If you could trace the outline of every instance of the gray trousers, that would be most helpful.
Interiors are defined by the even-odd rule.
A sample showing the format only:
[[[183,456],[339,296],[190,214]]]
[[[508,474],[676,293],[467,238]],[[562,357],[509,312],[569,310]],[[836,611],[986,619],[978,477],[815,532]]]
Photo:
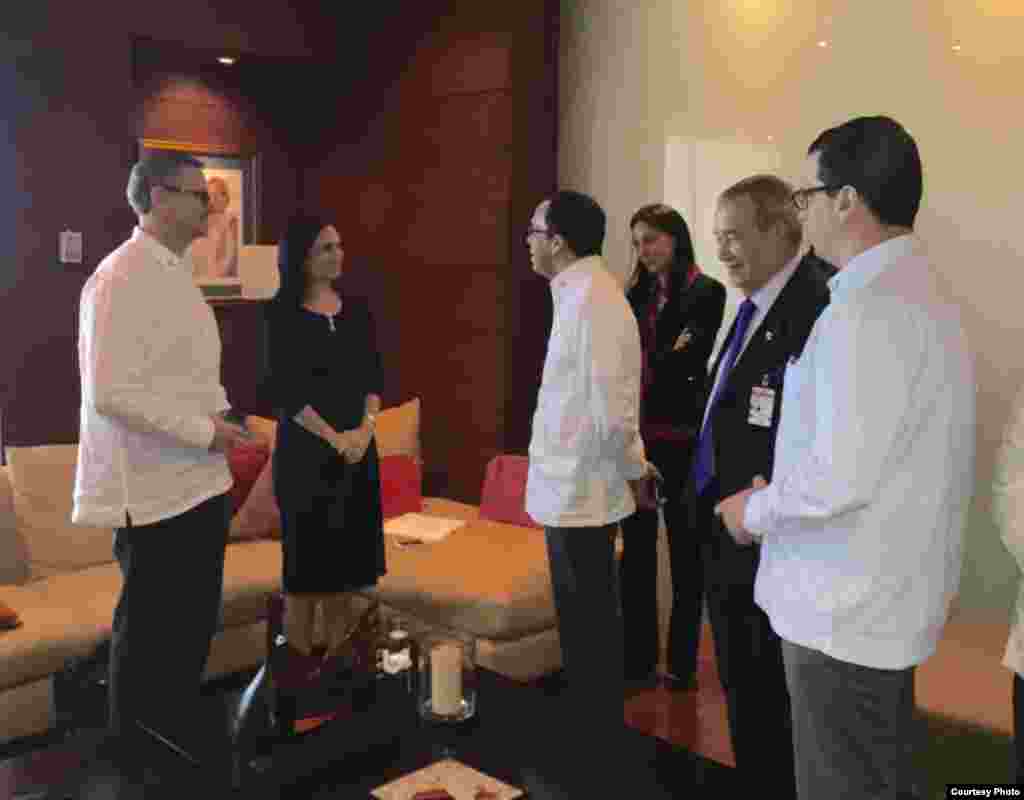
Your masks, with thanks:
[[[904,800],[921,797],[915,761],[920,731],[914,704],[914,667],[897,670],[877,669],[838,660],[820,652],[783,640],[782,646],[793,717],[793,733],[798,797],[802,800]]]

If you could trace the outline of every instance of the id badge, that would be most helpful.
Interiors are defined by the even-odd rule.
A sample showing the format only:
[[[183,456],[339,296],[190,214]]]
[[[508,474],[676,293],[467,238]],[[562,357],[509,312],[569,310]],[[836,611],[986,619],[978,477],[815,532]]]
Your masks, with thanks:
[[[748,423],[762,427],[770,427],[773,419],[776,391],[766,386],[754,386],[751,392]]]

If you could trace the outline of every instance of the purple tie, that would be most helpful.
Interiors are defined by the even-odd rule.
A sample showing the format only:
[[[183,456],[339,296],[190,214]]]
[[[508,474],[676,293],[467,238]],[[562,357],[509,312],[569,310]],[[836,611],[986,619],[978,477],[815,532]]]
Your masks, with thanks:
[[[710,401],[704,424],[698,440],[693,470],[695,484],[698,496],[704,491],[714,475],[714,444],[712,426],[713,416],[716,405],[726,386],[730,373],[739,354],[750,322],[756,310],[756,306],[748,297],[740,306],[724,360],[721,365],[716,389]]]

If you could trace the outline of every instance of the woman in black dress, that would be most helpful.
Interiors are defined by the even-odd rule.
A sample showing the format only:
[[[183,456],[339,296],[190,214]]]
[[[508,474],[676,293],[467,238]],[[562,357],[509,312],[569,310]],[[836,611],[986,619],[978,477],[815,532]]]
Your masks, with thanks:
[[[273,460],[274,489],[282,520],[284,627],[293,665],[312,676],[317,672],[321,659],[312,654],[315,610],[321,605],[327,637],[324,660],[337,657],[355,621],[350,592],[374,585],[385,570],[377,452],[373,438],[375,418],[380,408],[381,373],[372,320],[367,309],[337,292],[333,284],[340,275],[344,256],[337,229],[312,217],[294,218],[279,246],[280,287],[267,309],[270,388],[275,403],[278,425]]]
[[[658,204],[641,207],[629,221],[637,259],[627,295],[639,324],[644,358],[640,414],[641,432],[649,458],[663,475],[667,502],[663,507],[669,542],[673,600],[667,660],[669,686],[689,686],[695,676],[703,588],[697,540],[686,525],[682,495],[706,398],[707,364],[723,318],[726,293],[723,285],[698,269],[689,230],[682,216],[668,205]],[[622,522],[624,548],[620,570],[626,662],[624,666],[626,680],[643,682],[654,679],[658,653],[656,554],[658,519],[657,509],[641,508]]]

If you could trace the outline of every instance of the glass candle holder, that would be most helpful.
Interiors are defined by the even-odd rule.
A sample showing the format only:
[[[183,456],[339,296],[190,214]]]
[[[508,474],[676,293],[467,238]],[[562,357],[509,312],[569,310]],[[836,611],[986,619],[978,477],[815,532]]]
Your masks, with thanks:
[[[470,719],[475,714],[477,695],[476,664],[476,640],[472,636],[451,632],[434,632],[423,636],[418,649],[418,710],[423,719],[433,722],[456,723]]]

